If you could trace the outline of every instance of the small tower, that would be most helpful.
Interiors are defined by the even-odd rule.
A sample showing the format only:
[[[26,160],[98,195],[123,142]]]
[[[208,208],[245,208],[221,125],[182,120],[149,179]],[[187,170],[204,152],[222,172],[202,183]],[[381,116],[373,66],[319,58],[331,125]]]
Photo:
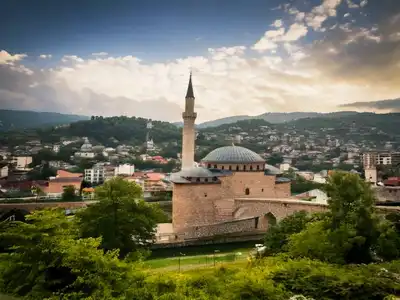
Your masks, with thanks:
[[[181,170],[185,169],[190,168],[194,166],[194,162],[195,140],[196,136],[195,131],[195,122],[197,114],[194,110],[195,99],[193,90],[192,81],[192,72],[190,74],[189,82],[185,99],[185,110],[182,114],[183,120],[184,122],[182,136],[182,165]]]

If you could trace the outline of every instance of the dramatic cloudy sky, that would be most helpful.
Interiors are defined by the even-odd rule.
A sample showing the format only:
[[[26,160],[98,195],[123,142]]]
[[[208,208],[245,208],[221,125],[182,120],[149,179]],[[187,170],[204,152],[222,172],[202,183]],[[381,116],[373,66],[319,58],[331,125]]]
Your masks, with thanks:
[[[240,114],[254,115],[269,112],[359,110],[370,111],[400,111],[400,5],[400,0],[170,0],[34,0],[2,0],[0,6],[0,108],[59,112],[92,115],[132,115],[179,122],[184,102],[189,70],[192,69],[199,121]]]

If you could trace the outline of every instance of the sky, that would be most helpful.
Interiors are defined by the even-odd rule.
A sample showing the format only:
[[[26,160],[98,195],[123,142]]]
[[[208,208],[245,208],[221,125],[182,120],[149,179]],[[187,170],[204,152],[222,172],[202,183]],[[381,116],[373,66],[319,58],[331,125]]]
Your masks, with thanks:
[[[400,112],[400,0],[138,0],[72,0],[64,1],[42,0],[1,0],[0,8],[0,109],[29,110],[107,116],[121,115],[142,117],[168,121],[180,121],[190,71],[192,71],[198,122],[236,115],[256,115],[268,112],[326,112],[344,110],[379,112]]]

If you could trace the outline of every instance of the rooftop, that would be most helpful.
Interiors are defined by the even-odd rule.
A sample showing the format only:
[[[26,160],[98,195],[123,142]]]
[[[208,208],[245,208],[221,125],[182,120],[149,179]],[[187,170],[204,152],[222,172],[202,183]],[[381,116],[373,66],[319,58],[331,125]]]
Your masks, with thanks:
[[[237,164],[258,163],[264,163],[265,161],[261,156],[249,149],[240,146],[236,146],[227,146],[218,148],[212,151],[202,159],[202,162],[209,163],[207,162],[214,163],[224,163],[222,164],[229,163]]]

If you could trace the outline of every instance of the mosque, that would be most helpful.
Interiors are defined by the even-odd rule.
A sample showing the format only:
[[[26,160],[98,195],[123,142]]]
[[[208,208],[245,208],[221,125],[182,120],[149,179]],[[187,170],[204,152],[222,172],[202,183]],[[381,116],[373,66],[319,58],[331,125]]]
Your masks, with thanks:
[[[280,219],[299,210],[318,211],[322,208],[308,203],[303,207],[305,201],[299,201],[291,198],[290,185],[290,179],[283,178],[279,169],[266,164],[264,159],[256,153],[246,148],[234,145],[217,148],[204,157],[198,167],[194,161],[195,147],[195,121],[198,114],[194,111],[195,99],[192,83],[192,75],[190,75],[185,101],[185,110],[182,115],[184,121],[182,143],[182,166],[180,171],[172,174],[170,180],[173,184],[172,209],[172,224],[160,224],[158,230],[158,239],[171,242],[171,240],[183,241],[209,237],[241,233],[249,233],[261,230],[265,231],[268,226],[275,223]]]

